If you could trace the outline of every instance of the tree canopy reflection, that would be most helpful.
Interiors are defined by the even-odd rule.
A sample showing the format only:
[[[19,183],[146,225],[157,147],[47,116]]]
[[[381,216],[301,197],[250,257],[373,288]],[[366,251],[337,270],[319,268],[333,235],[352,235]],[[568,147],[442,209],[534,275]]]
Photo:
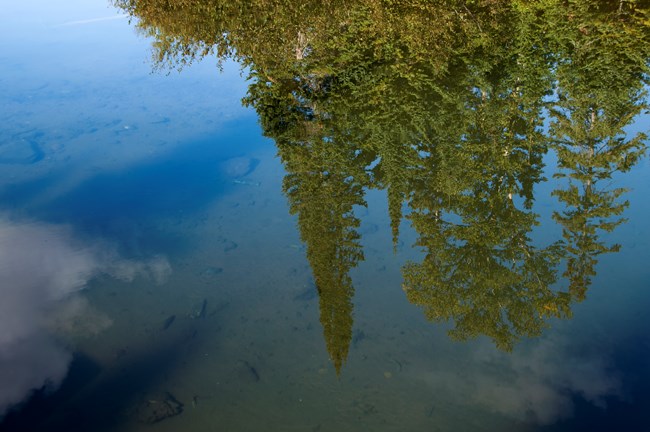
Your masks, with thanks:
[[[136,19],[141,32],[154,38],[155,64],[162,67],[179,67],[206,56],[237,59],[253,78],[244,102],[257,110],[265,135],[274,138],[287,173],[283,187],[297,220],[320,295],[321,319],[328,350],[338,372],[345,361],[352,334],[352,283],[348,271],[364,259],[353,206],[363,206],[366,189],[386,189],[394,243],[398,240],[400,221],[408,219],[419,236],[416,244],[424,253],[422,261],[405,264],[403,289],[411,302],[421,307],[429,320],[454,322],[451,337],[462,340],[486,334],[500,348],[509,351],[520,338],[539,336],[551,317],[570,318],[572,302],[584,300],[600,254],[619,250],[617,245],[606,244],[599,236],[623,222],[624,190],[608,187],[613,173],[629,171],[645,151],[645,134],[629,135],[625,129],[645,109],[650,47],[650,10],[639,0],[572,1],[550,0],[337,1],[113,0]],[[563,234],[542,246],[530,237],[540,218],[534,209],[536,185],[544,180],[544,158],[552,150],[557,160],[555,196],[561,206],[553,215]]]

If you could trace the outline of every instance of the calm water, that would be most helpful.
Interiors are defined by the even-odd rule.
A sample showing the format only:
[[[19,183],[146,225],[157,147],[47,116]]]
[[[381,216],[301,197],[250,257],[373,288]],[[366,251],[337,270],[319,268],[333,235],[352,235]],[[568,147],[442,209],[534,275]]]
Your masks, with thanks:
[[[431,207],[404,204],[397,238],[385,186],[357,180],[355,164],[339,160],[296,167],[301,153],[281,140],[264,137],[257,112],[240,104],[249,84],[235,62],[226,61],[221,72],[208,59],[172,73],[152,72],[151,43],[120,11],[101,1],[69,1],[64,6],[30,0],[4,6],[0,24],[0,415],[5,414],[0,430],[221,431],[499,431],[650,430],[648,309],[650,305],[649,165],[646,158],[606,182],[606,189],[630,188],[620,201],[629,200],[624,222],[610,233],[599,231],[598,243],[622,245],[620,251],[600,254],[583,301],[572,297],[569,318],[560,313],[565,303],[548,293],[539,300],[527,291],[497,298],[499,316],[523,327],[503,332],[523,336],[513,342],[493,328],[489,297],[511,273],[485,274],[480,260],[512,262],[513,274],[538,280],[512,283],[543,285],[544,266],[557,258],[561,270],[566,265],[567,255],[530,258],[563,236],[551,214],[567,210],[553,195],[563,180],[552,178],[558,162],[552,150],[544,156],[546,181],[535,182],[533,207],[539,226],[497,215],[495,225],[445,242],[416,222],[431,220]],[[509,256],[508,242],[472,252],[462,248],[508,229],[529,231],[530,245]],[[488,192],[476,202],[459,200],[448,226],[473,226],[467,219],[481,220],[481,202],[492,202]],[[625,127],[629,137],[650,127],[646,113]],[[549,285],[564,291],[570,283],[560,270]],[[464,273],[429,276],[447,265],[446,258]],[[485,293],[487,305],[474,316],[463,305],[482,302]],[[447,332],[461,326],[468,319],[465,337],[450,338]],[[541,314],[550,327],[542,329],[527,317]],[[413,293],[430,279],[438,282],[419,296]],[[423,203],[429,195],[425,187],[412,194]],[[516,196],[510,203],[521,210],[525,198]]]

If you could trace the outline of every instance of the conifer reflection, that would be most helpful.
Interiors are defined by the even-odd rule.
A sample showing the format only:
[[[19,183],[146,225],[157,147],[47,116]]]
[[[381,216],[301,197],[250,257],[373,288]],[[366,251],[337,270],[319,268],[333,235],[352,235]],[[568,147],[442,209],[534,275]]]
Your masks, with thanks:
[[[451,96],[457,103],[450,108],[441,107],[434,110],[440,123],[421,149],[422,182],[412,188],[411,213],[408,217],[419,236],[417,244],[426,254],[422,263],[409,263],[404,268],[404,289],[409,300],[423,307],[427,318],[438,321],[452,320],[456,325],[449,333],[454,339],[465,339],[482,335],[490,336],[499,348],[509,350],[520,336],[539,336],[549,316],[566,317],[570,314],[568,294],[553,290],[561,250],[556,243],[540,250],[533,245],[529,236],[537,222],[537,215],[532,211],[533,187],[542,178],[542,159],[547,149],[545,136],[540,132],[546,75],[539,70],[537,75],[524,70],[526,55],[515,46],[472,59],[472,64],[488,59],[490,68],[479,71],[470,69],[454,78],[462,83]],[[520,76],[526,76],[526,88],[521,83]]]
[[[338,372],[346,359],[352,331],[352,283],[348,272],[363,259],[353,206],[363,206],[366,188],[386,189],[394,244],[398,240],[400,221],[408,218],[419,237],[415,245],[424,251],[422,262],[410,262],[403,267],[404,289],[409,300],[422,307],[429,320],[454,322],[451,336],[460,340],[486,334],[501,349],[509,350],[519,338],[539,336],[551,317],[570,318],[572,302],[584,300],[599,254],[618,250],[600,239],[600,232],[614,230],[626,205],[622,189],[608,188],[607,182],[615,171],[628,171],[645,151],[644,134],[629,138],[623,130],[644,109],[650,47],[650,12],[638,2],[537,0],[533,1],[410,1],[384,2],[375,0],[290,2],[202,0],[115,0],[116,4],[138,18],[141,31],[154,37],[157,65],[181,65],[207,55],[235,58],[247,67],[253,79],[245,102],[257,109],[265,135],[274,138],[287,172],[283,187],[299,226],[320,295],[321,319],[328,350]],[[562,237],[541,245],[530,240],[539,218],[534,209],[535,185],[543,181],[543,161],[550,149],[558,155],[558,186],[554,193],[562,207],[553,217],[562,227]]]
[[[346,359],[352,335],[352,299],[354,290],[348,271],[364,259],[357,229],[361,223],[354,213],[354,206],[365,206],[364,189],[369,182],[365,168],[374,157],[358,149],[345,133],[338,130],[339,125],[320,105],[313,96],[323,91],[324,84],[311,81],[290,80],[277,82],[271,85],[252,85],[248,102],[257,108],[266,134],[274,138],[287,173],[284,179],[283,189],[289,201],[291,214],[297,215],[301,238],[306,245],[307,255],[318,291],[320,304],[320,319],[328,352],[338,374]]]
[[[634,9],[632,5],[607,3],[601,6],[610,13],[602,13],[596,5],[578,1],[567,12],[567,17],[580,21],[578,25],[571,25],[569,21],[557,21],[555,32],[566,35],[555,47],[561,61],[557,63],[558,98],[551,111],[551,130],[552,145],[558,156],[559,172],[554,176],[564,180],[562,186],[553,193],[564,206],[563,210],[554,212],[554,218],[563,228],[567,265],[564,275],[569,281],[569,291],[574,298],[582,301],[594,275],[598,255],[619,250],[619,245],[609,245],[599,239],[600,232],[610,232],[625,220],[620,216],[629,203],[622,199],[625,189],[610,187],[614,173],[629,171],[646,151],[646,133],[641,133],[631,136],[623,130],[648,106],[644,86],[647,82],[648,40],[648,9]]]

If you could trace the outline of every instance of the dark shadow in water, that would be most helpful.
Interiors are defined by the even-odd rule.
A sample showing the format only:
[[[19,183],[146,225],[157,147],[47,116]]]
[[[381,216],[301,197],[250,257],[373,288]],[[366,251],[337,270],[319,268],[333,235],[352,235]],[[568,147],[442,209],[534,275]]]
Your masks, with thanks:
[[[32,398],[18,409],[7,414],[0,426],[1,432],[26,432],[37,431],[60,432],[116,430],[124,422],[138,420],[138,406],[153,395],[165,394],[164,382],[167,374],[178,366],[191,344],[201,343],[196,324],[176,333],[161,332],[156,337],[165,339],[146,352],[126,354],[122,361],[116,360],[114,368],[104,370],[91,359],[81,354],[76,354],[70,368],[69,372],[60,389],[49,395],[42,391],[36,392]],[[177,401],[186,404],[190,401]]]
[[[51,395],[47,389],[40,389],[34,392],[29,400],[10,411],[0,425],[0,431],[19,431],[38,430],[43,419],[50,418],[70,399],[88,383],[97,378],[102,372],[101,367],[92,359],[81,353],[76,353],[70,365],[68,374],[59,389]]]
[[[100,173],[78,185],[75,189],[63,196],[43,204],[30,207],[32,198],[59,180],[56,176],[12,186],[0,195],[0,202],[11,207],[20,209],[24,213],[45,222],[72,224],[76,231],[95,238],[107,238],[117,243],[125,255],[157,254],[169,252],[160,248],[176,251],[182,246],[180,238],[171,239],[166,234],[146,229],[152,220],[161,217],[171,218],[179,223],[212,203],[233,186],[234,178],[222,169],[223,161],[251,150],[250,143],[260,143],[258,128],[243,128],[238,124],[209,140],[205,139],[191,144],[181,145],[172,152],[118,171]],[[242,121],[250,122],[248,117]],[[244,149],[242,143],[248,144]]]
[[[540,428],[538,432],[568,432],[583,431],[598,432],[621,431],[641,431],[647,429],[639,429],[644,425],[649,425],[650,416],[646,408],[641,408],[639,401],[642,399],[635,399],[631,402],[624,402],[613,397],[606,397],[607,409],[602,409],[595,406],[580,396],[574,396],[573,401],[575,407],[574,411],[574,415],[571,420],[563,421],[548,427]]]
[[[646,431],[650,422],[650,396],[647,390],[647,384],[650,380],[650,369],[647,360],[650,356],[650,346],[646,335],[635,334],[624,340],[620,340],[612,347],[613,357],[613,370],[618,371],[625,386],[623,390],[624,398],[609,397],[605,398],[606,409],[599,408],[588,402],[579,395],[573,395],[575,410],[572,418],[547,427],[539,428],[539,432],[562,432],[585,431],[603,432],[616,431]]]

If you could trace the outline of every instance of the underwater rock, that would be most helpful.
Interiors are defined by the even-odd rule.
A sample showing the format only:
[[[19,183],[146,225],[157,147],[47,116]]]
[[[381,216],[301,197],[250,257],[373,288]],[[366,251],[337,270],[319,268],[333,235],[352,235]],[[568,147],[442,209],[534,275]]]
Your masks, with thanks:
[[[254,181],[240,180],[236,179],[231,181],[233,182],[231,183],[235,184],[247,186],[252,186],[257,187],[261,186],[261,182]],[[250,205],[255,205],[255,201],[251,201]],[[239,203],[237,203],[238,207]]]
[[[162,331],[166,330],[172,325],[175,320],[176,316],[175,315],[171,315],[163,322]]]
[[[314,299],[318,297],[318,291],[315,285],[311,284],[307,286],[306,286],[303,291],[295,296],[294,296],[293,300],[296,301],[309,301]]]
[[[368,235],[376,233],[380,230],[378,225],[373,223],[368,223],[370,224],[364,224],[358,232],[362,235]]]
[[[137,407],[136,414],[138,421],[149,424],[154,424],[181,414],[184,408],[184,404],[179,401],[169,392],[158,392],[146,396]]]
[[[194,306],[190,315],[191,319],[201,319],[206,317],[207,307],[208,302],[207,299],[203,299],[201,303]]]
[[[233,250],[237,248],[238,246],[238,244],[232,241],[226,241],[223,250],[224,252],[228,252]]]
[[[256,368],[247,361],[245,360],[239,359],[237,363],[237,375],[240,382],[253,382],[255,383],[260,381],[260,376]]]
[[[44,153],[40,146],[37,142],[30,140],[18,140],[0,145],[0,164],[14,165],[28,165],[36,163],[44,158]]]
[[[204,277],[210,278],[214,277],[223,272],[223,268],[214,266],[209,266],[211,267],[208,267],[202,271],[201,271],[200,275]]]
[[[352,347],[357,348],[360,342],[361,343],[364,339],[365,341],[366,337],[365,333],[361,330],[356,330],[354,331],[352,339]]]
[[[258,159],[246,157],[235,157],[228,159],[221,163],[221,168],[224,174],[228,177],[234,178],[243,177],[252,173],[259,163]]]

